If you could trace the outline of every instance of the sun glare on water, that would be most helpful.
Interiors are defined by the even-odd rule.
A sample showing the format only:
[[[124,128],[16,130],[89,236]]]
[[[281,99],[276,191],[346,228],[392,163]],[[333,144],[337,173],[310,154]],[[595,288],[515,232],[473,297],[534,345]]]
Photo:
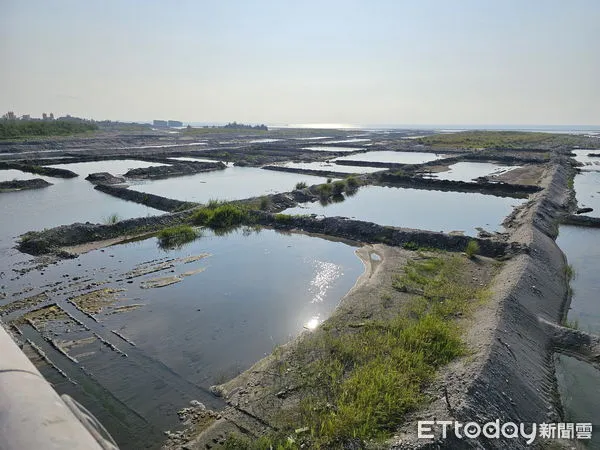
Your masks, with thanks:
[[[319,319],[319,317],[315,316],[311,318],[304,326],[307,330],[311,331],[315,330],[318,326],[320,322]]]

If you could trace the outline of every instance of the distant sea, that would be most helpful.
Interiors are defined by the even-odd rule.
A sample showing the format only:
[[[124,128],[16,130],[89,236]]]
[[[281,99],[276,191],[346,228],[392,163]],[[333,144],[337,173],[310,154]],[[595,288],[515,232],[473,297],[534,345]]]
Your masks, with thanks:
[[[295,124],[273,123],[265,123],[270,128],[293,128],[316,129],[337,129],[360,130],[371,130],[375,131],[388,130],[434,130],[440,132],[455,132],[469,130],[521,131],[575,134],[581,134],[600,135],[600,125],[596,126],[584,125],[460,125],[438,124],[371,124],[367,125],[336,123],[303,123]],[[190,125],[193,127],[216,126],[222,126],[226,123],[214,122],[184,122],[185,126]]]

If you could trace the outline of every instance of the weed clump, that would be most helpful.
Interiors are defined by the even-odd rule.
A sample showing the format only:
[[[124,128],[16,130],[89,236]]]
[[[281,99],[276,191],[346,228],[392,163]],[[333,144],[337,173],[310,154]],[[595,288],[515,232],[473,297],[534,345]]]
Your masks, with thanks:
[[[293,218],[293,216],[288,214],[278,213],[279,214],[275,214],[274,217],[275,221],[281,223],[288,223],[292,222]]]
[[[192,214],[192,222],[197,225],[209,227],[214,230],[222,230],[238,226],[249,221],[249,214],[246,209],[236,205],[228,204],[210,204]]]
[[[325,199],[329,198],[332,194],[333,193],[333,189],[332,185],[328,183],[329,184],[323,184],[319,185],[316,189],[318,194],[321,199]]]
[[[264,196],[262,197],[261,197],[259,205],[260,210],[264,211],[268,209],[271,203],[271,201],[269,197]]]
[[[353,175],[346,177],[346,181],[348,188],[352,188],[356,189],[359,185],[359,180]]]
[[[475,257],[480,252],[480,248],[478,243],[474,240],[470,240],[467,245],[465,249],[465,252],[467,256],[471,259]]]
[[[185,244],[194,240],[199,236],[199,232],[188,225],[180,225],[162,229],[157,235],[159,248],[160,247],[164,249],[169,248],[178,248]]]
[[[307,183],[305,182],[298,182],[297,184],[296,182],[295,189],[297,190],[301,190],[306,188],[307,187]]]
[[[346,189],[346,181],[342,180],[338,180],[332,183],[333,188],[332,189],[333,196],[337,196],[342,195],[342,194]]]
[[[123,219],[116,213],[112,213],[103,220],[104,224],[106,225],[110,225],[115,224]]]

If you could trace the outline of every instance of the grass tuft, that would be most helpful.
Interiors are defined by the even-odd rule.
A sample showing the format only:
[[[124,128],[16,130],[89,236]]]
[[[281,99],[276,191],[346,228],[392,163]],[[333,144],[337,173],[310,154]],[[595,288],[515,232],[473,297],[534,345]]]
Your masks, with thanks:
[[[103,220],[104,224],[106,225],[110,225],[115,224],[123,219],[116,213],[112,213]]]
[[[213,203],[209,202],[207,206],[195,212],[192,216],[192,222],[197,225],[208,227],[212,229],[221,231],[241,225],[249,221],[249,213],[245,208],[231,204]]]
[[[474,240],[470,240],[467,245],[465,249],[465,252],[467,256],[471,259],[475,257],[480,252],[480,248],[478,243]]]
[[[157,235],[159,248],[160,247],[164,249],[178,248],[189,242],[193,241],[199,236],[199,232],[188,225],[180,225],[162,229]]]

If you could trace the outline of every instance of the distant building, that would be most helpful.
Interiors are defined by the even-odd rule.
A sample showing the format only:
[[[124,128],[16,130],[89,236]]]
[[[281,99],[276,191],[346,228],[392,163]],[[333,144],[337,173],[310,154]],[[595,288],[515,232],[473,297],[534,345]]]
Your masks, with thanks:
[[[184,124],[180,121],[172,120],[168,120],[168,126],[171,127],[182,127],[183,125]]]
[[[168,121],[162,120],[153,120],[153,126],[158,127],[168,127]]]
[[[21,120],[31,120],[31,116],[28,114],[23,115],[21,116]]]

